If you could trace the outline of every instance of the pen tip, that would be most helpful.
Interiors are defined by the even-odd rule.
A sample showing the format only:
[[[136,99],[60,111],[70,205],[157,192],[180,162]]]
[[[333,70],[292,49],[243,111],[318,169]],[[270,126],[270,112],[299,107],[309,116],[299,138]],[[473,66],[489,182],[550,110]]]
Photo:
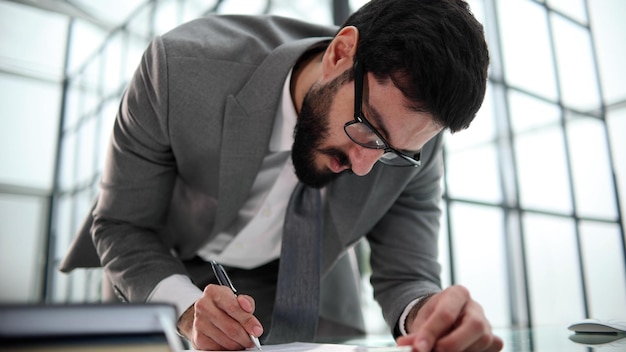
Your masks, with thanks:
[[[262,351],[261,345],[259,340],[258,338],[253,336],[254,335],[250,335],[251,338],[256,348],[260,351]]]

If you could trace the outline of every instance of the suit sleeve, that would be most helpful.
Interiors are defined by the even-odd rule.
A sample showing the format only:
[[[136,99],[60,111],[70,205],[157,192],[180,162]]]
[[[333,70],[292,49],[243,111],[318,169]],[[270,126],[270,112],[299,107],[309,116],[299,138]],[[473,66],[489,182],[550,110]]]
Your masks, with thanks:
[[[437,260],[439,223],[441,215],[440,205],[441,195],[441,178],[443,173],[442,160],[442,134],[439,134],[430,144],[428,150],[425,149],[422,168],[411,180],[395,202],[367,237],[371,248],[372,282],[375,298],[381,306],[385,320],[397,336],[396,325],[405,307],[416,298],[441,291],[440,266]]]
[[[92,231],[93,241],[106,273],[111,280],[117,293],[128,301],[144,302],[158,282],[172,274],[186,274],[182,263],[172,255],[167,247],[157,236],[156,231],[164,222],[175,179],[176,166],[170,143],[168,129],[168,84],[167,55],[162,41],[157,37],[148,47],[122,99],[112,133],[101,184],[101,190],[94,216]]]

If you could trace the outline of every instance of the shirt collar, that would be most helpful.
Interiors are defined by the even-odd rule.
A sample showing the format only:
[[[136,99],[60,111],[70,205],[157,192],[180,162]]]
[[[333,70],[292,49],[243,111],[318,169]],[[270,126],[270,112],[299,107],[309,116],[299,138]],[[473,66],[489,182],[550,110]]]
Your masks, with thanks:
[[[290,151],[293,143],[293,134],[297,120],[297,115],[291,95],[290,85],[292,74],[292,70],[290,70],[284,82],[282,93],[278,106],[269,145],[269,151],[271,152]]]

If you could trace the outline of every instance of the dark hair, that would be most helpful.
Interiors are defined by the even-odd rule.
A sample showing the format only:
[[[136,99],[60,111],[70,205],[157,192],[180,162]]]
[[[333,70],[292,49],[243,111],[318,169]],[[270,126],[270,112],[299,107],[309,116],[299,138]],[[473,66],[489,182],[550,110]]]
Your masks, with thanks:
[[[486,89],[489,57],[482,26],[474,17],[467,4],[461,0],[372,0],[348,18],[342,27],[355,26],[360,31],[356,57],[364,66],[365,71],[372,72],[376,78],[382,80],[390,77],[393,82],[414,105],[415,110],[430,112],[437,123],[453,132],[467,128],[475,116],[483,101]]]

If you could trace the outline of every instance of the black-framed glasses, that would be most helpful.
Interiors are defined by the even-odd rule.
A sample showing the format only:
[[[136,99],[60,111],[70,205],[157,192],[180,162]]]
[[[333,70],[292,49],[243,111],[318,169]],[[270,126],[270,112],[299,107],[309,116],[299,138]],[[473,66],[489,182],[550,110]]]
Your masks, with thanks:
[[[363,85],[364,69],[357,59],[354,65],[355,95],[354,120],[347,122],[344,126],[344,130],[347,135],[352,141],[365,148],[383,150],[385,154],[378,160],[386,165],[403,167],[408,166],[416,167],[421,165],[421,150],[412,155],[406,154],[390,146],[389,144],[376,129],[362,114],[362,103]]]

